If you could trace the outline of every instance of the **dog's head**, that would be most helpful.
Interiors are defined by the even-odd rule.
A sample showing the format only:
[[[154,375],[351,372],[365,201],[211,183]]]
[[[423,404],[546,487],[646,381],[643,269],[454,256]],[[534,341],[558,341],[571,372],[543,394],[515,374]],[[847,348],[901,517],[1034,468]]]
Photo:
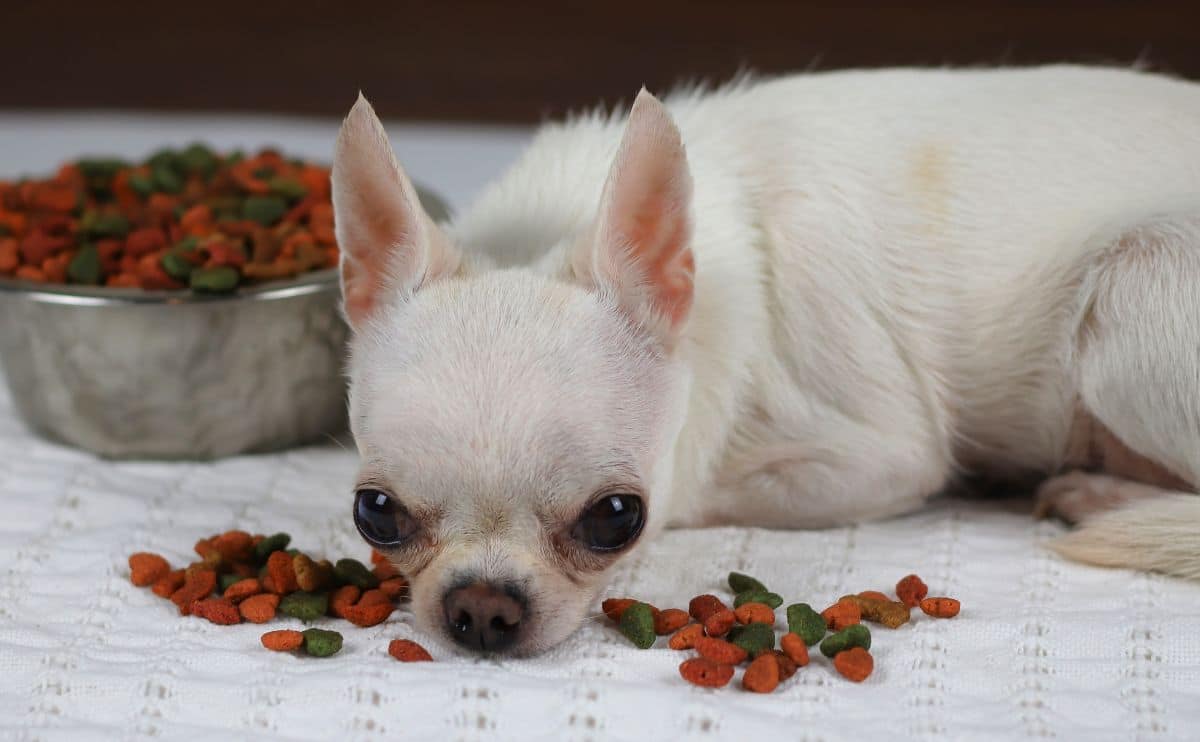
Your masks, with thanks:
[[[552,250],[558,269],[483,270],[460,252],[451,235],[426,216],[371,107],[360,97],[341,128],[333,168],[333,189],[345,314],[353,329],[350,370],[350,415],[362,462],[353,503],[355,521],[362,535],[410,578],[414,613],[421,628],[477,651],[527,653],[554,645],[577,628],[614,564],[663,523],[670,493],[675,442],[684,419],[690,380],[677,352],[692,300],[694,267],[690,246],[690,178],[679,134],[662,104],[645,92],[637,98],[591,225]]]

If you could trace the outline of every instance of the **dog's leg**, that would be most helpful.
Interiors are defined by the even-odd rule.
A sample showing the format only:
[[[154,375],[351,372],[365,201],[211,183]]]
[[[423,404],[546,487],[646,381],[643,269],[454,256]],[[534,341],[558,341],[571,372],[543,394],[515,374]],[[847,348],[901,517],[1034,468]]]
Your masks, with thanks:
[[[1067,557],[1100,564],[1158,570],[1188,576],[1200,576],[1200,498],[1183,493],[1195,491],[1200,478],[1200,290],[1200,218],[1158,220],[1125,233],[1101,258],[1084,283],[1086,303],[1077,344],[1076,363],[1081,404],[1098,426],[1092,446],[1099,454],[1095,463],[1104,474],[1069,473],[1046,482],[1038,496],[1042,506],[1081,522],[1079,528],[1054,546]]]

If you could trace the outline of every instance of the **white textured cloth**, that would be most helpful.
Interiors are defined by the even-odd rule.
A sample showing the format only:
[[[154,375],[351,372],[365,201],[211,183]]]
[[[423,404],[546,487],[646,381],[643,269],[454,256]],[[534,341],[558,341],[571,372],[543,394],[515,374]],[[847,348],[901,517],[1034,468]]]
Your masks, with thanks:
[[[730,569],[752,573],[791,601],[804,600],[821,607],[846,592],[890,588],[904,573],[919,572],[934,592],[961,598],[964,612],[954,620],[936,621],[919,615],[898,630],[875,630],[876,672],[861,686],[846,682],[820,654],[771,696],[744,693],[736,684],[714,691],[687,686],[676,670],[685,652],[634,649],[604,619],[590,622],[560,647],[535,659],[494,661],[462,657],[415,634],[407,611],[369,630],[332,622],[347,637],[343,652],[327,660],[269,653],[258,645],[263,626],[222,627],[178,615],[173,605],[129,583],[126,557],[135,550],[157,551],[177,564],[187,562],[196,538],[233,527],[292,533],[295,545],[318,555],[368,555],[349,519],[352,454],[331,446],[204,464],[113,463],[36,440],[15,417],[5,392],[0,394],[0,657],[0,736],[17,740],[215,739],[628,740],[806,739],[821,740],[1200,739],[1200,587],[1166,578],[1068,565],[1040,547],[1061,528],[1029,520],[1027,502],[937,502],[921,513],[883,523],[816,532],[721,529],[667,533],[620,568],[608,593],[681,608],[697,592],[725,594],[723,578]],[[90,148],[136,155],[179,131],[227,145],[273,138],[289,150],[318,157],[332,136],[333,122],[289,127],[277,121],[74,119],[0,116],[0,152],[26,169],[45,169],[66,154],[62,142],[86,136]],[[524,134],[422,139],[415,129],[396,137],[423,165],[412,172],[459,203],[513,153]],[[407,666],[385,654],[390,638],[412,637],[428,644],[437,662]],[[464,169],[446,166],[440,155],[458,150]],[[268,628],[299,625],[288,618]]]
[[[723,576],[732,569],[754,574],[788,599],[823,605],[846,592],[889,587],[910,570],[922,574],[934,592],[959,597],[965,607],[957,619],[938,621],[919,615],[900,629],[874,631],[875,673],[861,686],[844,681],[819,654],[771,696],[752,695],[735,684],[715,691],[688,686],[677,673],[684,654],[664,647],[637,651],[604,619],[590,622],[560,647],[539,658],[493,661],[460,656],[415,633],[406,610],[367,630],[330,620],[347,637],[343,652],[327,660],[272,653],[258,645],[264,626],[222,626],[178,615],[173,604],[129,583],[126,557],[134,550],[158,551],[176,564],[188,562],[195,539],[231,527],[292,533],[297,546],[320,555],[368,555],[348,516],[354,455],[333,446],[205,464],[113,463],[35,440],[13,416],[5,396],[0,403],[0,547],[0,724],[14,739],[388,739],[756,739],[860,740],[889,730],[899,739],[1196,739],[1200,734],[1200,587],[1160,577],[1086,568],[1062,562],[1038,546],[1059,527],[1030,522],[1025,503],[941,502],[918,514],[893,521],[819,532],[781,532],[728,528],[667,533],[619,570],[609,593],[682,608],[693,594],[710,591],[726,596]],[[426,642],[437,662],[401,665],[386,654],[388,640],[402,637]],[[294,619],[280,619],[266,628],[300,626]]]

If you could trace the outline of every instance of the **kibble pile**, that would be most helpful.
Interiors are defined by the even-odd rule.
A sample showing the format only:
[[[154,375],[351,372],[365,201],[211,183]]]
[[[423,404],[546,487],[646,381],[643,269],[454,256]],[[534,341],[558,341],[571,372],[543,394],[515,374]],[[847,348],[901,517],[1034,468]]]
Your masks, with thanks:
[[[897,600],[875,590],[844,596],[820,613],[806,603],[794,603],[785,609],[787,629],[776,646],[775,611],[783,605],[783,598],[751,576],[730,572],[727,582],[735,596],[732,609],[715,595],[707,594],[692,598],[686,611],[676,608],[660,610],[650,604],[627,598],[613,598],[603,601],[602,610],[634,645],[644,650],[653,646],[658,636],[670,635],[668,647],[678,650],[695,650],[698,656],[684,660],[678,669],[684,680],[703,687],[723,687],[731,681],[738,665],[749,662],[742,676],[742,686],[750,691],[768,694],[810,662],[809,648],[815,645],[841,675],[854,682],[864,681],[874,670],[874,660],[870,652],[872,636],[864,620],[894,629],[909,621],[912,608],[919,607],[924,614],[936,618],[951,618],[959,613],[960,602],[950,597],[928,597],[928,586],[916,575],[905,576],[895,587]]]
[[[67,283],[75,285],[227,293],[242,285],[289,277],[338,264],[328,169],[266,149],[249,158],[237,152],[221,156],[199,143],[180,150],[160,150],[140,165],[116,159],[84,159],[64,164],[51,179],[0,182],[0,275],[38,283]]]

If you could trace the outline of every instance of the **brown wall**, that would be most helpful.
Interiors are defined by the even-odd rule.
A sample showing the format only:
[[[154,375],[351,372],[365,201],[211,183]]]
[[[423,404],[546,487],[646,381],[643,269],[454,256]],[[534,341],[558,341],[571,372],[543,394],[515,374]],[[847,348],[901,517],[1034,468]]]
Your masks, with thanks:
[[[1128,64],[1140,59],[1159,69],[1200,79],[1200,0],[1014,2],[910,0],[902,3],[769,2],[765,0],[601,2],[313,2],[269,0],[212,0],[202,3],[145,2],[1,2],[5,32],[0,47],[0,107],[130,107],[164,109],[259,110],[330,114],[344,112],[357,89],[363,88],[385,116],[396,118],[529,121],[603,100],[629,99],[643,82],[656,91],[681,78],[727,78],[741,67],[772,71],[864,65],[1072,61]]]

